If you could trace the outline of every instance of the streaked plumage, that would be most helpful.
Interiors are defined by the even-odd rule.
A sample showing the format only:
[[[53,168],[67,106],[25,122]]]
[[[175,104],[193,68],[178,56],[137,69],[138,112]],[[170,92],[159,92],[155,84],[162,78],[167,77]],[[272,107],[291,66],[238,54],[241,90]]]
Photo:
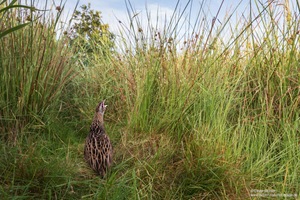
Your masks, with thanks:
[[[102,102],[100,102],[96,108],[96,112],[92,123],[90,127],[90,131],[89,134],[86,139],[84,151],[84,157],[86,161],[93,170],[102,177],[104,177],[109,167],[111,166],[112,162],[112,156],[113,152],[111,143],[109,138],[105,131],[103,117],[106,107],[103,100]]]

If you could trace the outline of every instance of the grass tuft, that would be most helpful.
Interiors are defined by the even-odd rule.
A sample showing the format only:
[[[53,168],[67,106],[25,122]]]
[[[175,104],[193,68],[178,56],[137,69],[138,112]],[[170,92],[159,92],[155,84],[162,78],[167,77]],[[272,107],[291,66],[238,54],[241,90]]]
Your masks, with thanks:
[[[138,15],[130,1],[126,1],[129,23],[122,20],[120,24],[120,33],[116,35],[116,49],[99,45],[92,39],[81,38],[78,44],[70,42],[68,37],[56,35],[60,13],[54,18],[41,11],[23,11],[19,9],[7,12],[12,18],[0,22],[1,27],[11,28],[18,24],[17,18],[21,16],[21,25],[29,13],[32,18],[31,24],[0,39],[0,82],[0,106],[0,130],[1,142],[0,175],[0,195],[5,198],[104,199],[246,199],[256,194],[255,190],[271,190],[279,194],[299,195],[299,125],[299,46],[299,18],[286,3],[280,4],[271,1],[267,4],[251,3],[248,15],[233,23],[234,16],[230,15],[220,23],[209,19],[206,0],[202,3],[195,22],[190,20],[193,2],[189,1],[180,11],[179,1],[170,19],[152,21],[151,14],[147,9],[147,24],[144,28],[142,14]],[[84,140],[87,135],[96,104],[104,98],[108,105],[105,120],[106,130],[112,141],[114,149],[114,165],[105,179],[100,179],[85,164],[82,153]],[[186,30],[180,24],[189,24]],[[84,52],[87,45],[90,51]],[[223,2],[218,10],[223,9]]]

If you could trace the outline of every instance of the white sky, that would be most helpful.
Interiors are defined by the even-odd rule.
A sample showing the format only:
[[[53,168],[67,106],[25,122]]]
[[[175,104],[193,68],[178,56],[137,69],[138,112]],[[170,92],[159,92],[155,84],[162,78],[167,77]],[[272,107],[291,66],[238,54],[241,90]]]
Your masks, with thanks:
[[[91,3],[91,9],[102,11],[103,22],[109,24],[111,31],[115,32],[118,28],[119,24],[118,20],[120,20],[124,23],[128,19],[128,15],[125,0],[80,0],[79,5]],[[165,15],[169,20],[173,13],[177,3],[177,0],[131,0],[130,2],[136,12],[139,13],[139,17],[141,17],[145,23],[147,22],[146,15],[146,6],[149,13],[150,12],[155,23],[157,12],[161,21],[165,21]],[[179,4],[180,12],[188,3],[188,10],[192,9],[191,12],[186,12],[185,15],[191,14],[191,17],[196,17],[199,10],[202,2],[204,2],[203,7],[204,12],[209,15],[206,17],[211,20],[215,17],[220,6],[223,0],[180,0]],[[242,0],[238,1],[234,0],[225,0],[221,9],[218,19],[222,21],[226,13],[230,13],[238,6],[237,14],[244,13],[247,8],[249,9],[249,0]],[[66,10],[73,10],[78,0],[66,0]],[[54,0],[57,2],[60,0]]]
[[[257,14],[256,8],[257,8],[256,4],[262,4],[265,6],[272,1],[274,5],[284,7],[288,1],[293,11],[300,13],[296,6],[296,0],[225,0],[222,6],[218,17],[219,23],[223,22],[226,15],[232,14],[235,9],[236,9],[233,16],[230,21],[230,24],[238,24],[242,16],[248,19],[250,8],[250,2],[255,13]],[[124,24],[129,23],[126,2],[128,6],[128,0],[80,0],[79,5],[91,3],[91,8],[102,12],[102,18],[104,23],[108,23],[112,32],[117,32],[119,25],[118,19]],[[138,17],[142,20],[141,23],[148,24],[148,21],[146,17],[146,6],[149,13],[151,11],[151,20],[155,25],[156,21],[156,16],[158,15],[160,21],[164,23],[166,15],[167,21],[171,18],[178,0],[130,0],[130,2],[136,12],[139,13]],[[187,4],[189,5],[187,10],[182,17],[190,17],[191,24],[197,16],[202,3],[202,17],[205,17],[208,22],[212,21],[217,14],[219,8],[222,3],[222,0],[179,0],[179,8],[177,13],[180,13]],[[62,0],[66,3],[65,12],[68,11],[72,12],[78,0]],[[53,1],[56,2],[60,2],[60,0],[48,0],[49,3]],[[185,24],[187,20],[183,20]]]
[[[180,0],[175,14],[177,18],[183,13],[181,20],[175,19],[175,21],[179,22],[179,35],[183,35],[188,31],[187,37],[189,38],[194,27],[198,28],[198,31],[204,28],[206,34],[208,33],[214,18],[217,14],[221,5],[221,8],[216,21],[216,25],[219,26],[226,24],[226,30],[222,30],[223,37],[230,37],[235,33],[232,33],[235,28],[239,26],[245,27],[244,22],[249,18],[250,8],[252,3],[252,10],[253,14],[252,19],[258,14],[257,7],[261,9],[270,3],[278,10],[279,15],[284,15],[284,7],[289,3],[291,10],[299,16],[299,10],[297,7],[297,1],[300,3],[299,0],[217,0]],[[151,26],[154,27],[158,25],[158,30],[163,30],[164,23],[169,24],[178,0],[130,0],[130,3],[135,11],[130,11],[131,17],[137,14],[136,17],[140,23],[143,30],[147,29],[150,21]],[[127,0],[80,0],[77,8],[79,11],[81,5],[91,3],[91,9],[100,11],[102,14],[102,18],[103,22],[109,24],[110,30],[118,36],[120,25],[119,21],[122,22],[123,27],[129,27],[130,21],[128,13],[129,1]],[[77,0],[62,0],[65,4],[64,14],[64,18],[71,15],[74,10]],[[61,0],[45,0],[49,5],[56,1],[58,5]],[[232,14],[233,14],[227,25],[225,18]],[[151,13],[151,19],[147,20],[147,13]],[[200,25],[204,19],[206,25]],[[42,6],[45,1],[39,1]],[[187,6],[186,12],[182,12],[186,6]],[[196,20],[198,15],[200,19]],[[21,0],[24,1],[31,1],[29,0]]]

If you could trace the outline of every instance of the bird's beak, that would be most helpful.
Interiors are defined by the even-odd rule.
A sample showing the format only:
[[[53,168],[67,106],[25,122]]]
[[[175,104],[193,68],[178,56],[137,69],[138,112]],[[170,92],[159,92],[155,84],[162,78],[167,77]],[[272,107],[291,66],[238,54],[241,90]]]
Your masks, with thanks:
[[[106,109],[107,105],[105,105],[105,103],[106,99],[105,98],[102,102],[103,107],[105,107]]]

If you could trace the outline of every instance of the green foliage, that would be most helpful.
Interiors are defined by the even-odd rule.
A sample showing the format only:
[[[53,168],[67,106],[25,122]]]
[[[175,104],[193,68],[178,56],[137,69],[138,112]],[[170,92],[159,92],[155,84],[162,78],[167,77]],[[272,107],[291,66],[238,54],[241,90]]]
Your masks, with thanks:
[[[110,48],[100,48],[96,41],[101,39],[100,28],[95,39],[89,27],[92,23],[91,17],[95,14],[94,22],[100,20],[100,13],[90,12],[90,6],[82,7],[83,12],[75,13],[80,19],[72,45],[63,37],[57,38],[54,34],[54,23],[36,23],[1,38],[0,59],[1,63],[0,84],[1,92],[0,133],[10,140],[1,140],[0,159],[0,195],[5,198],[74,199],[249,199],[252,190],[276,190],[276,194],[299,194],[300,183],[299,178],[300,155],[299,140],[299,79],[299,19],[285,6],[263,7],[257,6],[258,16],[250,16],[245,26],[232,27],[228,19],[218,25],[202,19],[207,19],[207,11],[199,12],[193,35],[186,35],[186,41],[179,40],[179,21],[188,9],[189,4],[180,13],[177,6],[171,20],[163,30],[154,28],[144,29],[131,4],[126,4],[131,25],[121,30],[122,42],[120,51],[112,54]],[[106,179],[100,179],[85,165],[82,154],[84,140],[89,129],[95,107],[99,101],[105,98],[108,105],[104,124],[114,146],[114,164]],[[286,14],[286,18],[278,18],[277,12]],[[148,27],[155,27],[150,17]],[[97,22],[94,27],[102,27]],[[229,37],[224,38],[225,31]],[[72,77],[74,70],[77,76]]]
[[[94,53],[95,48],[98,48],[102,50],[102,52],[106,53],[114,47],[114,36],[109,30],[109,25],[102,22],[101,17],[101,11],[94,11],[92,8],[91,10],[90,3],[87,5],[82,5],[80,10],[76,10],[73,15],[72,19],[74,23],[71,29],[71,35],[70,35],[72,42],[71,44],[77,46],[76,51],[81,51],[84,53]]]
[[[29,12],[19,9],[15,11],[7,9],[6,14],[10,16],[9,20],[1,20],[1,27],[13,27],[17,24],[24,24],[24,21],[30,16],[32,23],[20,30],[11,32],[0,40],[0,90],[0,99],[1,111],[0,109],[1,138],[11,142],[16,141],[20,131],[30,123],[37,129],[42,128],[45,123],[45,114],[49,107],[53,108],[59,104],[61,91],[64,86],[69,82],[73,75],[73,69],[71,69],[71,56],[66,46],[68,41],[62,39],[57,41],[55,32],[56,28],[55,21],[50,21],[49,25],[47,17],[39,19],[39,13],[31,11]],[[59,18],[59,12],[57,16]]]

